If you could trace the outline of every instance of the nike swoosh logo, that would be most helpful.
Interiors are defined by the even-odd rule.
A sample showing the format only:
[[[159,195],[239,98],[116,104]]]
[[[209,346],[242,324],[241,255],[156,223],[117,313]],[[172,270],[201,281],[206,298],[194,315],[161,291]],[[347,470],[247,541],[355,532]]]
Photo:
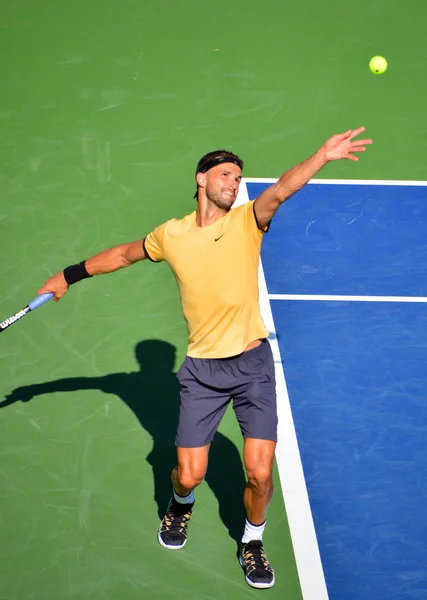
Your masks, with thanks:
[[[221,234],[218,238],[214,238],[215,243],[217,241],[222,237],[223,237],[224,234]]]

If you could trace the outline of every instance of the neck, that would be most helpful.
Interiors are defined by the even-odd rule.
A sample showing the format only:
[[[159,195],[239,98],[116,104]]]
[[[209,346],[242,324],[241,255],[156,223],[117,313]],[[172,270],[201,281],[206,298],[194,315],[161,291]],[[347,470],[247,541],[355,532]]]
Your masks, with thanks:
[[[196,222],[197,226],[202,227],[210,225],[214,223],[228,213],[230,209],[222,209],[217,206],[211,202],[205,197],[199,198],[198,201],[198,205],[196,211]]]

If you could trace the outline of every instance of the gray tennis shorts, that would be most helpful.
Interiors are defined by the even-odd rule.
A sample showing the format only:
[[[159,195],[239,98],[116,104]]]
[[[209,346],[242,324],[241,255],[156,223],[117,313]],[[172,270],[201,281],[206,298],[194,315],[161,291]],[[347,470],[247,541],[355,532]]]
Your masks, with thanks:
[[[177,374],[180,385],[180,409],[178,429],[175,442],[176,446],[185,448],[205,446],[211,442],[231,399],[235,413],[244,437],[277,441],[277,417],[274,361],[269,342],[265,338],[259,346],[234,357],[219,359],[202,359],[186,357]]]

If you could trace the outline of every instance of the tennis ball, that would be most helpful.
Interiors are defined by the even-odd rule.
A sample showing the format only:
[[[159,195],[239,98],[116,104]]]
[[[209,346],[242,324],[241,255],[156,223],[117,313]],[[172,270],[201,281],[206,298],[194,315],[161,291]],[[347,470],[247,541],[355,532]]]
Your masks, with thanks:
[[[373,74],[383,74],[387,69],[388,65],[387,61],[384,57],[380,56],[375,56],[370,60],[369,65],[369,67]]]

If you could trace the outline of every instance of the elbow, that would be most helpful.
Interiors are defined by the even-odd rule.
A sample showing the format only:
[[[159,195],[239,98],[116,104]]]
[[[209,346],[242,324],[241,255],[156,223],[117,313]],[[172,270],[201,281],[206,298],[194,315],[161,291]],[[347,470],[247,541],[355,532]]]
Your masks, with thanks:
[[[128,267],[128,266],[132,265],[135,261],[130,251],[126,251],[122,252],[119,258],[120,264],[120,268]]]
[[[291,183],[287,182],[282,183],[278,182],[275,184],[276,188],[275,191],[274,189],[276,201],[279,205],[283,203],[291,197],[295,193],[299,190],[301,186],[297,187],[289,184]]]
[[[288,191],[288,187],[282,184],[279,181],[273,184],[271,191],[272,191],[272,201],[277,209],[289,196]]]
[[[120,262],[118,267],[119,269],[127,267],[131,265],[132,263],[126,256],[122,256],[121,258],[120,256]]]
[[[144,248],[143,241],[138,240],[137,242],[132,242],[128,244],[121,246],[120,259],[123,267],[129,266],[137,262],[146,258],[146,252]]]

